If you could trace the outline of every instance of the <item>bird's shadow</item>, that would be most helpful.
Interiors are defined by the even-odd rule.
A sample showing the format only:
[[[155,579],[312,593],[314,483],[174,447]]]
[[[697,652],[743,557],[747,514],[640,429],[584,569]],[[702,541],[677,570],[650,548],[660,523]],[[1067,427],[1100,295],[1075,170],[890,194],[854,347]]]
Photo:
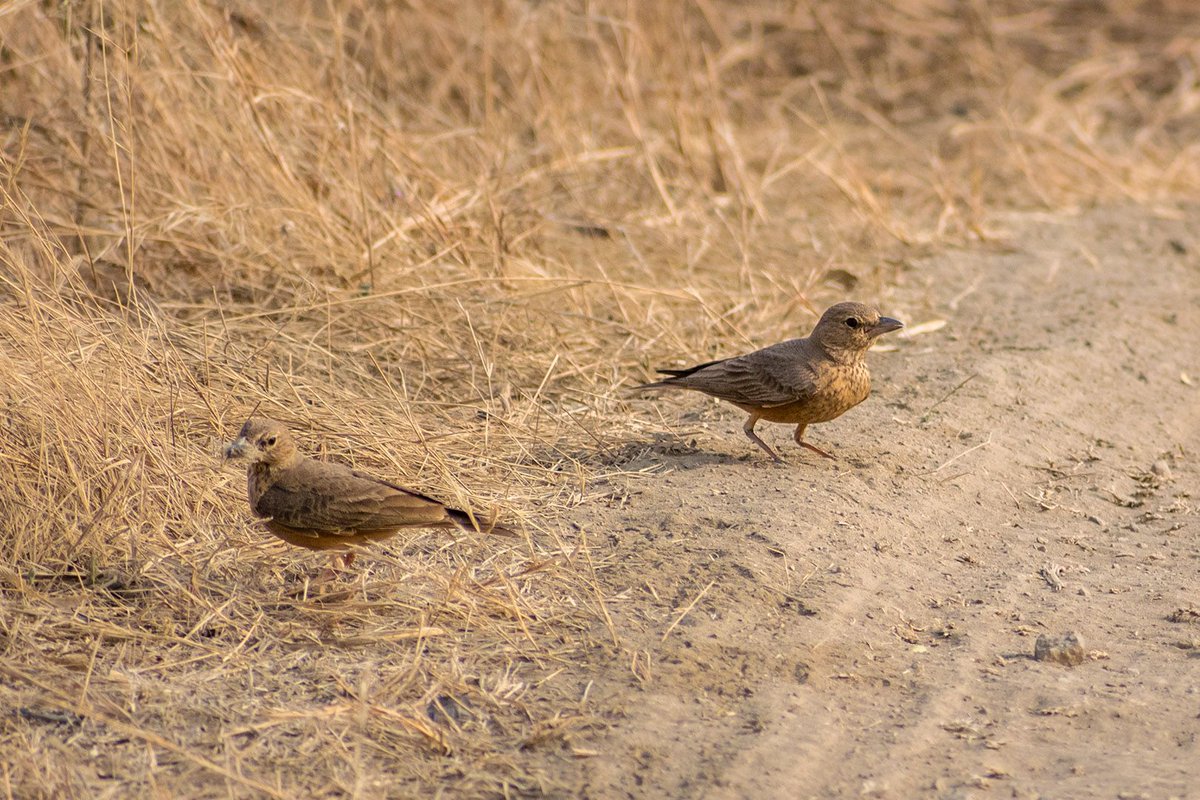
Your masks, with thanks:
[[[839,469],[868,467],[871,463],[854,455],[839,456],[832,460],[808,452],[782,443],[778,449],[783,460],[777,462],[747,440],[743,450],[732,452],[702,448],[694,438],[656,432],[647,438],[628,440],[591,449],[569,449],[547,446],[527,450],[523,462],[561,469],[566,459],[603,470],[654,473],[668,471],[686,471],[711,466],[737,466],[761,469],[780,469],[811,468],[832,465]],[[738,447],[740,442],[729,446]]]
[[[600,466],[637,471],[652,469],[690,470],[715,465],[747,465],[759,467],[787,467],[788,462],[777,462],[751,446],[741,453],[733,453],[701,448],[695,440],[668,434],[654,434],[649,440],[645,439],[625,442],[618,448],[609,448],[603,452],[589,454],[589,461]]]

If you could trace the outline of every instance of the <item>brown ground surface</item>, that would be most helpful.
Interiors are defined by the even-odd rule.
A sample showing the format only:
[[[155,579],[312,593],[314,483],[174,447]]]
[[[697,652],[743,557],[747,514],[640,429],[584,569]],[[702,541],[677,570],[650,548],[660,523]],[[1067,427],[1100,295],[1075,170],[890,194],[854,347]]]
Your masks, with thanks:
[[[0,2],[0,799],[13,798],[501,798],[884,797],[1200,798],[1197,450],[1200,445],[1199,19],[1194,0],[1001,0],[985,3],[812,0],[796,3],[497,0],[489,2]],[[349,464],[513,526],[519,539],[422,532],[369,547],[342,582],[312,586],[326,558],[276,542],[247,510],[245,474],[216,455],[253,411],[288,423],[309,455]],[[878,393],[842,419],[807,431],[837,462],[796,449],[785,427],[759,426],[791,463],[773,465],[741,434],[742,413],[696,395],[630,397],[654,366],[688,365],[805,333],[823,306],[848,297],[874,303],[911,326],[871,356]],[[1074,669],[1030,660],[1038,634],[1081,634],[1091,655]]]
[[[790,447],[786,467],[770,463],[740,434],[741,412],[689,394],[663,403],[696,420],[694,440],[648,450],[630,466],[662,465],[663,473],[631,484],[623,502],[582,508],[574,521],[612,548],[602,575],[624,654],[592,678],[587,705],[609,723],[582,765],[577,790],[587,797],[1195,797],[1200,756],[1200,616],[1172,613],[1196,606],[1200,580],[1195,454],[1200,447],[1200,229],[1188,215],[1117,209],[1074,217],[1012,216],[999,220],[1001,245],[902,265],[884,307],[911,325],[944,318],[942,329],[898,340],[895,351],[872,353],[875,393],[867,403],[831,424],[810,429],[811,440],[841,455],[832,463]],[[1036,637],[1074,630],[1082,636],[1090,657],[1075,669],[1031,660]],[[768,440],[784,444],[789,431],[768,425]],[[1054,590],[1042,570],[1058,573],[1062,590]]]

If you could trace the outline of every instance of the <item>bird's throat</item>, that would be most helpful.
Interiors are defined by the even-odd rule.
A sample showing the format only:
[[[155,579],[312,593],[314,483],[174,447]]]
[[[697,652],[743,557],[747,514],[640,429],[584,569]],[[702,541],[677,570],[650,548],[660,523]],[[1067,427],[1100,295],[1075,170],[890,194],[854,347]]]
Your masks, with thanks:
[[[866,349],[826,348],[825,349],[831,360],[840,365],[851,367],[865,363],[866,357]]]
[[[255,462],[250,465],[248,471],[247,490],[249,502],[252,508],[256,509],[258,501],[273,482],[272,465],[262,462]]]

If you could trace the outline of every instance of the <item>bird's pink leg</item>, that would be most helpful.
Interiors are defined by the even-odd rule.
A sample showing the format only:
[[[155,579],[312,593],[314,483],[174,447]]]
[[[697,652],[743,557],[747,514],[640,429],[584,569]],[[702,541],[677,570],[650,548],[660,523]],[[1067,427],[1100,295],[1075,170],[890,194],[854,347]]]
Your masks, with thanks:
[[[798,445],[813,451],[820,455],[832,460],[837,460],[834,456],[814,445],[803,440],[803,434],[807,424],[801,424],[797,426],[794,435],[794,439]]]
[[[754,431],[754,427],[759,419],[758,415],[751,413],[743,427],[743,429],[747,436],[769,455],[777,462],[781,463],[785,463],[783,459],[758,436]]]
[[[329,565],[320,571],[315,581],[320,584],[330,582],[338,579],[353,563],[355,554],[351,551],[341,552],[335,550],[329,553]]]

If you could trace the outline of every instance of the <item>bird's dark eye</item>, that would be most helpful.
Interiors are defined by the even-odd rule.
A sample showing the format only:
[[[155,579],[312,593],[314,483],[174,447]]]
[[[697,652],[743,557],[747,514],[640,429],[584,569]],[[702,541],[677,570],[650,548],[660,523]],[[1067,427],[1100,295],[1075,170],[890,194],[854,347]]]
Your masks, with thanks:
[[[273,436],[266,437],[263,441],[263,445],[266,447],[273,447],[276,442],[276,436],[272,435]]]
[[[845,324],[852,329],[859,328],[860,322],[857,318],[851,317],[845,320]]]

